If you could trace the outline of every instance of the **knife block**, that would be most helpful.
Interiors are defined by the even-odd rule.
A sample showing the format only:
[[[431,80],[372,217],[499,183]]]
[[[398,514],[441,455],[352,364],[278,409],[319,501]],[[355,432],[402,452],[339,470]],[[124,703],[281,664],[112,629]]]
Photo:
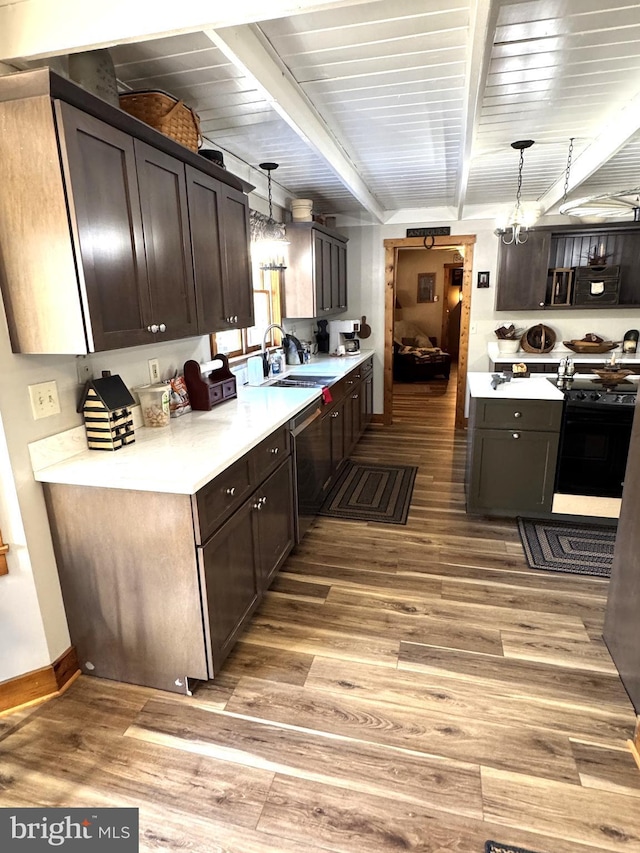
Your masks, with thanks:
[[[187,361],[184,365],[184,376],[192,409],[199,411],[209,411],[216,405],[230,399],[237,397],[236,377],[230,371],[227,357],[223,354],[218,354],[213,361],[200,364],[194,360]],[[209,369],[219,361],[222,366],[216,369]]]

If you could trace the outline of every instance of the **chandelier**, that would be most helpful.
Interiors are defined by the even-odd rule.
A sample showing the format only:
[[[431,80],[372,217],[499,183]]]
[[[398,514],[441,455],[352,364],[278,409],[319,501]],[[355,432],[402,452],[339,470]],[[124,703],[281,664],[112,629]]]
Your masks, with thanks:
[[[524,151],[534,144],[534,140],[521,140],[511,143],[511,147],[520,152],[516,198],[515,206],[504,222],[499,224],[496,233],[505,245],[517,245],[525,243],[528,238],[527,229],[533,225],[537,218],[537,212],[525,209],[521,201],[522,176],[524,159]]]
[[[269,214],[268,219],[262,218],[259,229],[259,234],[254,243],[259,256],[261,269],[272,270],[281,270],[286,269],[285,258],[286,246],[290,245],[286,237],[286,230],[284,225],[275,221],[273,217],[272,192],[272,181],[271,172],[278,168],[279,164],[271,162],[259,163],[260,168],[267,172]]]

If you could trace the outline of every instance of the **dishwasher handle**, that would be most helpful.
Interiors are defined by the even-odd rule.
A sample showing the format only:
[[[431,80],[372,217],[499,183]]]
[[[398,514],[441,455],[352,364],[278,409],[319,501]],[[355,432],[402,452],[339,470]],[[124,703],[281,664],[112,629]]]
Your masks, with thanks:
[[[293,420],[290,425],[291,434],[294,438],[301,434],[306,429],[317,419],[322,416],[322,410],[320,407],[316,407],[309,413],[302,413],[307,416],[298,424],[297,420]]]

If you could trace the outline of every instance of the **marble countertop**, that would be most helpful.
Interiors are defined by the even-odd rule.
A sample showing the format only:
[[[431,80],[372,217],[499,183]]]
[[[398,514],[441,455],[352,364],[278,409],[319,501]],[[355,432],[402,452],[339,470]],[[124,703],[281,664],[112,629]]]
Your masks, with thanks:
[[[495,390],[490,386],[493,374],[489,372],[470,372],[467,376],[468,387],[470,395],[477,398],[516,399],[562,401],[564,397],[563,393],[543,374],[531,376],[527,378],[512,379],[508,382],[499,384]]]
[[[192,412],[171,420],[168,427],[159,428],[135,427],[135,443],[111,452],[99,452],[86,449],[86,440],[67,458],[52,464],[43,464],[47,458],[46,450],[30,446],[31,456],[40,460],[39,464],[33,463],[35,479],[42,482],[183,494],[193,494],[309,404],[320,396],[321,388],[276,388],[264,386],[239,386],[237,398],[218,405],[208,412]],[[315,358],[308,364],[288,368],[282,375],[303,373],[327,377],[329,385],[332,378],[339,378],[366,360],[373,352],[364,350],[353,356]],[[71,431],[77,435],[85,433],[82,427]]]

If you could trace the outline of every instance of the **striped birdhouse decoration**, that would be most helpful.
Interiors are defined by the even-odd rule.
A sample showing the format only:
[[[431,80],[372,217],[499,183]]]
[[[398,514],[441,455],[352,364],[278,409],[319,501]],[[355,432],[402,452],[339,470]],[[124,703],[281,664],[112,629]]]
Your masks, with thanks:
[[[130,406],[136,402],[119,375],[112,376],[108,371],[104,371],[101,379],[88,380],[84,387],[78,410],[84,417],[88,449],[113,451],[135,441],[133,422]]]

